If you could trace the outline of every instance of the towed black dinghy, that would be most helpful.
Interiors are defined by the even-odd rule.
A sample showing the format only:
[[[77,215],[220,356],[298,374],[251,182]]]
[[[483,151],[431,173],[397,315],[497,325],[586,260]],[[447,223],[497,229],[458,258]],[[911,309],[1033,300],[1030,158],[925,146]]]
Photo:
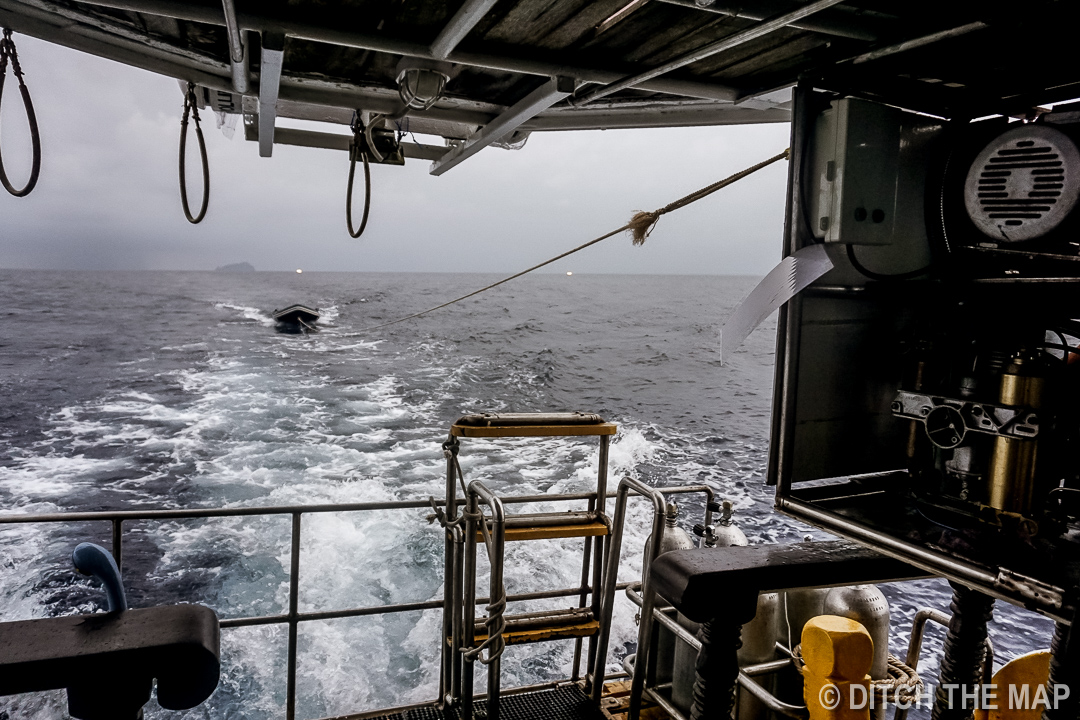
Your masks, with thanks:
[[[321,316],[318,308],[312,308],[299,304],[295,304],[282,309],[275,309],[272,314],[279,330],[306,331],[315,330],[314,324]]]

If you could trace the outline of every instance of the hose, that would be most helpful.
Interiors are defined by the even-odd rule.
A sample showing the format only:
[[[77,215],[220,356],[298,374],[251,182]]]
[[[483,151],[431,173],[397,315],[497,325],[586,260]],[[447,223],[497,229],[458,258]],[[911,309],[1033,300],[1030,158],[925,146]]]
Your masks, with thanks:
[[[12,65],[13,73],[18,80],[31,135],[32,149],[32,167],[30,177],[26,185],[20,189],[14,188],[7,175],[0,154],[0,182],[9,193],[16,197],[26,197],[34,188],[38,180],[41,161],[41,147],[39,130],[33,105],[28,89],[24,81],[23,73],[12,37],[12,30],[5,28],[0,43],[0,104],[2,104],[4,83],[8,62]]]
[[[365,130],[358,118],[354,123],[354,139],[350,149],[350,166],[347,189],[346,206],[347,229],[351,238],[355,239],[360,237],[365,231],[369,215],[371,191],[371,181],[369,161],[367,149],[373,146],[363,143],[362,138],[366,137]],[[354,231],[352,211],[354,180],[357,156],[362,157],[365,183],[364,210],[359,228]]]
[[[184,108],[181,126],[179,157],[179,171],[180,193],[184,213],[188,221],[193,224],[199,224],[203,219],[207,211],[210,190],[210,186],[207,151],[204,137],[200,124],[194,83],[189,82],[185,96]],[[193,118],[200,151],[203,180],[203,193],[201,207],[196,217],[191,214],[188,197],[186,178],[186,144],[189,116]]]

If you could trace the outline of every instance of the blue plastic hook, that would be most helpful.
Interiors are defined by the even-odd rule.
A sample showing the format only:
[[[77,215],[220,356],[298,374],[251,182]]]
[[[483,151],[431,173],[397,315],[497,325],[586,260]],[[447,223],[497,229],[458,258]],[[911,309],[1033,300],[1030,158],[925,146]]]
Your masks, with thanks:
[[[94,577],[101,582],[105,589],[107,600],[107,611],[111,612],[128,609],[126,597],[119,568],[112,554],[101,546],[91,543],[81,543],[75,549],[72,555],[72,560],[77,571],[82,574]]]

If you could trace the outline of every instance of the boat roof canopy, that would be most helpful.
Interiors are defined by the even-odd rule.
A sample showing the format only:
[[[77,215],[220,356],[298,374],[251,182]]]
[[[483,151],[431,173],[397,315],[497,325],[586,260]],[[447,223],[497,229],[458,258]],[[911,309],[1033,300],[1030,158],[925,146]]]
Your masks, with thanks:
[[[950,2],[911,0],[758,0],[253,0],[0,0],[0,24],[21,33],[197,84],[199,103],[220,111],[244,114],[246,136],[259,140],[261,154],[270,155],[275,142],[347,149],[349,136],[278,126],[278,117],[349,124],[354,116],[397,115],[404,107],[398,80],[409,67],[441,73],[448,78],[433,106],[396,120],[398,130],[443,137],[446,144],[407,144],[404,155],[434,160],[433,173],[440,174],[488,145],[514,147],[535,131],[716,125],[789,121],[791,87],[800,80],[848,95],[860,96],[951,119],[1029,112],[1033,105],[1080,97],[1080,64],[1074,59],[1080,4],[1069,0]]]

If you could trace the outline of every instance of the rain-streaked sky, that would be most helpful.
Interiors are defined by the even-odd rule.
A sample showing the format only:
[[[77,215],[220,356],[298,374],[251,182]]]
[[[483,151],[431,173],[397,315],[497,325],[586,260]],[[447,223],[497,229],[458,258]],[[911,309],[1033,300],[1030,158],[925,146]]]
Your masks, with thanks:
[[[27,198],[13,198],[0,190],[0,268],[211,270],[223,264],[247,261],[260,270],[514,272],[623,225],[636,210],[651,210],[784,150],[788,141],[788,124],[736,127],[534,133],[522,151],[487,149],[441,177],[430,177],[428,161],[410,160],[405,167],[373,167],[372,216],[365,236],[355,241],[346,234],[344,205],[348,160],[345,152],[276,145],[273,158],[259,158],[256,143],[244,141],[241,126],[230,141],[215,126],[213,115],[204,116],[211,168],[211,200],[205,222],[193,227],[183,218],[178,193],[177,153],[182,97],[177,81],[16,34],[16,41],[42,129],[43,162],[39,187]],[[663,218],[644,247],[632,247],[629,237],[617,236],[548,268],[553,271],[685,274],[765,274],[780,258],[786,163],[780,162],[704,200]],[[29,143],[15,82],[10,76],[0,118],[3,157],[14,183],[21,184],[29,169]]]

